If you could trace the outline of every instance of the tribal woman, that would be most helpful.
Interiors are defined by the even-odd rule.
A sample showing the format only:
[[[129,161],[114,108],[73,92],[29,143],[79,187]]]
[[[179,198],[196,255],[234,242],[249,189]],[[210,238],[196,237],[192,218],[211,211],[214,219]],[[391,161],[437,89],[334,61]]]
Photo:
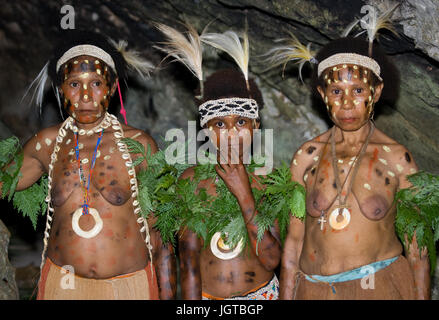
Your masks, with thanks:
[[[24,157],[17,189],[22,190],[32,186],[43,174],[48,174],[48,193],[46,199],[48,206],[41,276],[38,287],[38,299],[169,299],[175,296],[174,260],[171,246],[163,246],[159,232],[151,228],[154,222],[152,217],[147,219],[140,216],[136,171],[146,163],[135,169],[123,138],[130,137],[137,140],[154,153],[157,149],[154,140],[144,132],[119,122],[116,117],[107,112],[112,96],[119,87],[119,81],[125,77],[128,65],[144,74],[151,65],[137,55],[125,50],[126,43],[113,44],[104,37],[94,33],[74,31],[67,34],[38,78],[40,82],[38,102],[40,106],[46,75],[50,77],[57,96],[68,117],[63,123],[42,130],[27,142],[23,149]]]

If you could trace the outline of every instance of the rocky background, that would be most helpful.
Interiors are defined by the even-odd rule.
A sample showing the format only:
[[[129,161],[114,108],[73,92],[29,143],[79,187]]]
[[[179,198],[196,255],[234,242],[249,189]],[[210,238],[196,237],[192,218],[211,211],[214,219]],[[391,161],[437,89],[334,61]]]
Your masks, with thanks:
[[[266,107],[261,111],[263,127],[274,128],[275,144],[274,148],[275,164],[288,161],[302,143],[328,128],[328,119],[322,106],[310,91],[310,69],[306,65],[303,71],[304,83],[299,82],[297,67],[290,63],[282,79],[281,68],[266,71],[259,58],[274,44],[275,39],[286,37],[291,31],[305,44],[310,42],[316,50],[332,39],[339,37],[345,27],[356,17],[361,17],[360,10],[364,4],[371,4],[382,10],[396,2],[388,0],[350,1],[312,0],[216,0],[107,1],[103,0],[69,1],[18,0],[3,3],[0,15],[0,139],[15,133],[23,142],[42,128],[58,123],[61,119],[51,90],[47,90],[42,114],[27,98],[22,99],[25,90],[47,61],[54,43],[60,36],[61,7],[67,3],[75,8],[75,28],[96,31],[109,35],[114,39],[124,39],[158,66],[163,56],[151,46],[162,39],[152,25],[153,21],[162,22],[183,30],[180,22],[189,21],[201,32],[210,21],[209,31],[243,30],[246,15],[248,20],[251,51],[250,71],[263,92]],[[377,127],[410,149],[421,169],[439,174],[439,67],[439,3],[434,0],[402,0],[394,15],[399,38],[385,31],[379,42],[393,59],[401,74],[401,83],[398,101],[391,104],[381,103],[375,116]],[[187,120],[196,120],[196,108],[192,95],[198,83],[186,69],[177,64],[162,64],[150,79],[144,81],[133,76],[123,89],[129,124],[147,131],[163,146],[163,138],[168,128],[187,128]],[[35,232],[2,201],[6,214],[0,216],[12,231],[11,247],[23,248],[15,234]],[[204,59],[204,71],[207,75],[222,67],[235,67],[228,57],[207,49]],[[15,287],[9,281],[14,272],[5,268],[8,240],[0,242],[0,271],[9,270],[7,291],[0,282],[0,298],[17,298],[17,292],[3,296]],[[433,298],[439,298],[439,285],[435,279]],[[7,231],[0,230],[0,238],[9,239]],[[17,258],[18,248],[16,254],[10,253],[12,262]],[[118,97],[111,103],[119,108]],[[39,261],[33,261],[34,267],[39,266]],[[17,276],[24,270],[20,267]]]

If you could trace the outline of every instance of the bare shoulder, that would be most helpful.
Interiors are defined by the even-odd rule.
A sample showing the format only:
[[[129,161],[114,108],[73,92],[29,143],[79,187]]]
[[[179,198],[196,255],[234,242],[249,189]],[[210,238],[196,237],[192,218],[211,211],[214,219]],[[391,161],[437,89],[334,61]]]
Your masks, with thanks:
[[[304,184],[303,177],[306,170],[310,168],[313,164],[317,162],[320,156],[322,150],[327,143],[330,135],[330,131],[329,130],[314,138],[303,143],[300,147],[295,153],[293,157],[290,165],[290,169],[294,180]]]
[[[395,176],[399,181],[399,188],[405,188],[410,186],[405,176],[418,172],[418,168],[412,155],[406,147],[386,135],[380,130],[376,129],[376,134],[372,142],[378,149],[380,157],[380,161],[387,165],[390,173],[395,175]]]
[[[61,123],[57,125],[53,126],[43,129],[37,133],[27,141],[24,145],[24,151],[25,155],[37,158],[43,162],[47,162],[44,160],[48,160],[53,150],[55,144],[59,129],[61,127]]]
[[[152,152],[153,153],[157,152],[158,148],[156,143],[154,139],[147,133],[143,130],[128,126],[124,125],[123,124],[124,133],[125,137],[133,139],[141,143],[146,147],[147,147],[151,148]]]

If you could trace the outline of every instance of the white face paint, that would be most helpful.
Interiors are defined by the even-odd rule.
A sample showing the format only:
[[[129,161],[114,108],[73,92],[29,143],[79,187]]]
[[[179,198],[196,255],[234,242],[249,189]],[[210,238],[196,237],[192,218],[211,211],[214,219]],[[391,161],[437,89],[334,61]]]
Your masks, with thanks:
[[[296,159],[294,159],[293,162],[293,163],[296,167],[298,164]]]
[[[106,155],[105,157],[104,155],[104,160],[108,160],[112,157],[110,155]]]
[[[402,172],[403,171],[403,167],[399,164],[397,164],[396,167],[398,171],[398,172]]]
[[[382,146],[384,147],[382,147],[385,152],[391,152],[391,150],[388,146],[384,145]]]
[[[386,172],[390,175],[389,176],[393,177],[396,175],[391,171]]]
[[[317,156],[312,159],[316,162],[317,160],[318,162],[319,157],[320,156]]]
[[[302,152],[302,149],[299,149],[297,153],[299,156]]]
[[[366,190],[371,190],[371,186],[369,184],[365,183],[364,186],[364,188],[368,189]]]
[[[379,158],[380,163],[381,162],[385,165],[387,165],[387,161],[385,159]]]
[[[304,178],[305,183],[307,181],[308,175],[309,174],[305,174],[303,180]]]

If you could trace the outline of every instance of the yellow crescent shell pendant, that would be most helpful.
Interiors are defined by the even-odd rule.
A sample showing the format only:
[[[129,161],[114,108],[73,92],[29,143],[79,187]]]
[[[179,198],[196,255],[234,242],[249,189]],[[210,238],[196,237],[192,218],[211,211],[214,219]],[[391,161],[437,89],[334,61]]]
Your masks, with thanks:
[[[342,213],[343,219],[341,222],[337,221],[337,218],[339,214],[339,208],[335,208],[331,213],[329,217],[329,223],[332,228],[336,230],[340,230],[346,227],[350,222],[350,213],[348,209],[346,208],[342,208],[341,215]]]
[[[242,238],[236,246],[236,247],[232,249],[227,245],[224,242],[224,241],[221,236],[221,232],[217,232],[212,236],[210,244],[211,252],[218,258],[222,260],[229,260],[234,258],[240,254],[243,248],[243,240]],[[224,252],[219,249],[221,249],[225,251],[230,251],[228,252]]]
[[[90,230],[86,231],[82,230],[80,226],[79,225],[79,220],[82,214],[83,209],[80,206],[74,213],[72,219],[72,228],[75,233],[79,236],[83,238],[87,238],[87,239],[95,237],[101,231],[103,226],[103,222],[99,215],[99,213],[96,209],[92,208],[89,208],[89,214],[94,218],[95,222],[95,223],[94,227]]]

